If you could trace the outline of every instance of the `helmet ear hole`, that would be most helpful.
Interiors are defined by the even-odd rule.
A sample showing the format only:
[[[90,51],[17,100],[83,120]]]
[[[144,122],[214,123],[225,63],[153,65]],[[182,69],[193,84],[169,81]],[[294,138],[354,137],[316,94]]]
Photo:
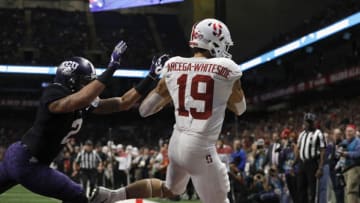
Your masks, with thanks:
[[[74,91],[76,87],[75,88],[76,83],[76,79],[73,77],[72,77],[68,80],[68,84],[69,86],[72,90],[73,91]]]
[[[226,45],[225,50],[228,51],[229,51],[230,47],[229,45]]]
[[[69,84],[74,85],[75,84],[75,80],[72,76],[69,80]]]

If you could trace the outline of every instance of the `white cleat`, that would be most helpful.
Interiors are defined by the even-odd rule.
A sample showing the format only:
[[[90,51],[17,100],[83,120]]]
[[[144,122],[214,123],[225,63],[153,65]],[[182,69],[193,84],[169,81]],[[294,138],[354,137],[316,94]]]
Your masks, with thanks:
[[[96,187],[92,192],[89,199],[89,203],[112,203],[111,200],[111,190],[108,189],[103,187]]]
[[[126,187],[115,190],[111,190],[104,187],[96,187],[92,192],[90,197],[89,199],[89,203],[114,203],[118,201],[125,200],[126,198],[126,189],[124,188]]]

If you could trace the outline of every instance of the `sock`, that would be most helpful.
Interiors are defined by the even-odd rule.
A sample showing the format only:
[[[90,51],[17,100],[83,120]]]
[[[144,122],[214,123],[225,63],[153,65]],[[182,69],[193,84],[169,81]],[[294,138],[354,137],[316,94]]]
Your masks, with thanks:
[[[115,201],[113,202],[123,200],[127,199],[126,198],[126,189],[127,188],[123,187],[122,188],[115,190],[114,189],[111,193],[110,199],[111,197],[111,201]]]

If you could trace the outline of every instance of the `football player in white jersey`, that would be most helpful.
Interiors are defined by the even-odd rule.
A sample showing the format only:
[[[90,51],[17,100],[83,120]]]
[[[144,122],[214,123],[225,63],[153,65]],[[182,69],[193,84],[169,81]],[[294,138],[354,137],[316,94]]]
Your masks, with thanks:
[[[246,104],[244,94],[240,84],[241,71],[239,66],[231,60],[231,56],[228,52],[229,47],[233,45],[229,31],[226,25],[217,19],[205,19],[193,26],[189,44],[195,53],[192,58],[176,57],[170,58],[165,64],[162,71],[163,76],[154,90],[148,94],[139,109],[141,116],[146,117],[158,112],[167,104],[172,101],[174,105],[176,122],[169,145],[169,154],[170,163],[167,169],[166,182],[156,179],[147,179],[139,181],[117,190],[110,190],[100,187],[93,194],[93,202],[113,202],[125,199],[155,197],[167,197],[184,193],[190,177],[202,202],[207,203],[228,203],[227,195],[229,189],[229,180],[226,167],[221,161],[216,151],[215,143],[218,138],[223,123],[226,107],[237,115],[241,115],[246,110]]]

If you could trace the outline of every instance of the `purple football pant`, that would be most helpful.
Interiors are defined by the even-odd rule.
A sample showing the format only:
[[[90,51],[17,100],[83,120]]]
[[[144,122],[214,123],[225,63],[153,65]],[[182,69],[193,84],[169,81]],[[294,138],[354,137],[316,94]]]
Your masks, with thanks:
[[[0,164],[0,194],[1,194],[17,184],[20,184],[29,190],[35,193],[46,196],[62,200],[65,202],[86,203],[87,201],[83,188],[78,184],[74,182],[68,177],[60,172],[50,168],[47,164],[29,162],[32,157],[28,151],[20,142],[16,142],[9,147],[5,154],[5,158]]]

